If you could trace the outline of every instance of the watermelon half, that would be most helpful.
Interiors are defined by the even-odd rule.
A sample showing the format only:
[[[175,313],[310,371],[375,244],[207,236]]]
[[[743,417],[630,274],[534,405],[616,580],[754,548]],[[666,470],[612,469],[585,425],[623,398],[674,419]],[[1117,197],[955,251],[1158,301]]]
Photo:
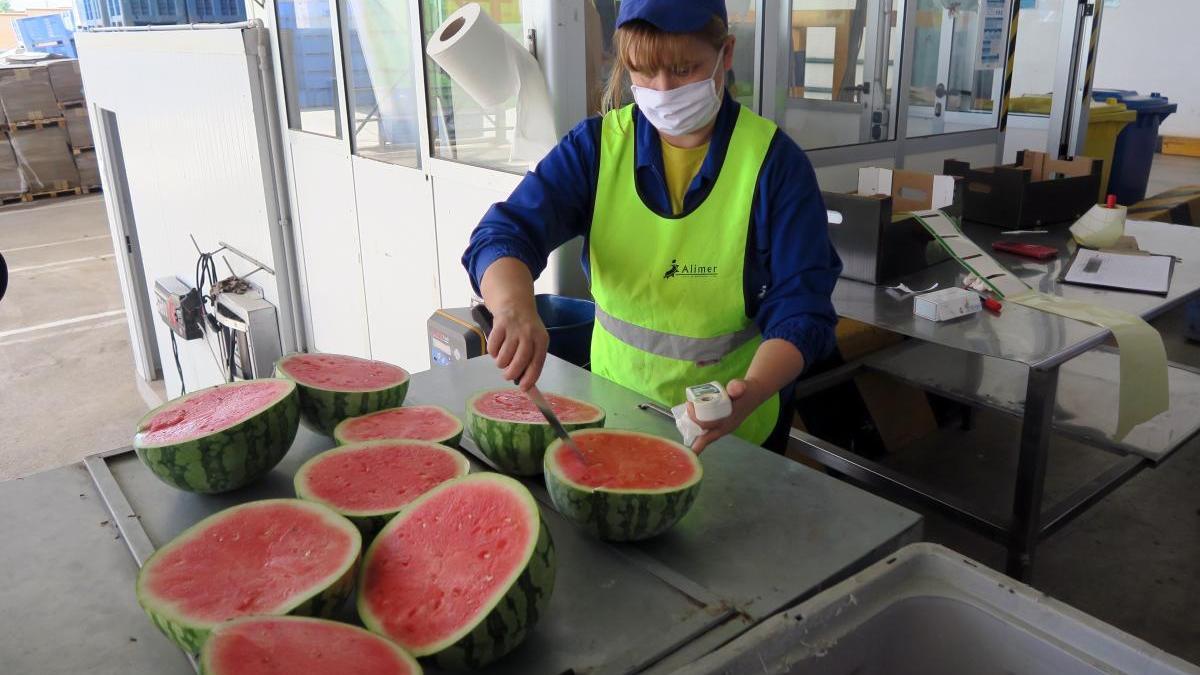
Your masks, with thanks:
[[[471,465],[465,456],[450,447],[423,441],[391,440],[373,441],[346,445],[322,453],[307,461],[295,474],[295,488],[298,497],[323,504],[347,517],[358,526],[365,539],[371,539],[403,507],[440,483],[467,475]]]
[[[283,357],[276,363],[275,376],[293,380],[299,385],[301,412],[304,421],[321,433],[331,436],[337,424],[345,419],[399,406],[403,403],[409,385],[409,375],[407,371],[391,364],[344,355],[317,353],[295,353]]]
[[[362,536],[352,523],[323,505],[295,499],[260,500],[229,508],[200,521],[153,554],[139,572],[136,585],[137,600],[153,622],[179,646],[190,653],[198,653],[213,627],[234,618],[255,615],[280,615],[331,616],[353,591],[357,566],[362,547]]]
[[[149,412],[139,421],[133,444],[141,461],[164,482],[182,490],[210,494],[237,489],[265,475],[284,457],[294,441],[299,422],[299,400],[296,385],[288,380],[266,378],[220,385],[177,398]]]
[[[418,405],[406,407],[398,407],[344,420],[336,426],[333,436],[339,444],[343,444],[373,440],[404,439],[429,441],[455,447],[461,438],[463,431],[463,426],[460,420],[443,407],[432,405]]]
[[[422,669],[415,659],[393,643],[361,628],[342,623],[315,618],[258,616],[238,619],[221,624],[213,629],[201,652],[200,665],[201,675],[344,675],[350,673],[357,675],[421,675]]]
[[[542,472],[544,451],[556,437],[541,413],[521,390],[514,387],[481,392],[470,399],[467,404],[468,427],[477,446],[499,469],[507,473],[523,476],[535,476]],[[604,426],[605,410],[590,403],[560,395],[542,392],[567,431]]]
[[[654,435],[622,430],[585,430],[571,435],[587,460],[586,464],[568,447],[557,440],[548,450],[545,457],[545,478],[547,489],[556,508],[569,519],[601,538],[612,541],[634,541],[656,536],[676,524],[689,510],[698,494],[703,474],[702,465],[694,452],[680,444]]]
[[[480,668],[505,655],[522,642],[545,611],[553,588],[556,566],[554,546],[532,494],[516,480],[497,474],[484,472],[442,484],[411,503],[384,528],[366,553],[358,594],[358,612],[367,628],[388,638],[418,657],[428,657],[440,666],[453,669]]]

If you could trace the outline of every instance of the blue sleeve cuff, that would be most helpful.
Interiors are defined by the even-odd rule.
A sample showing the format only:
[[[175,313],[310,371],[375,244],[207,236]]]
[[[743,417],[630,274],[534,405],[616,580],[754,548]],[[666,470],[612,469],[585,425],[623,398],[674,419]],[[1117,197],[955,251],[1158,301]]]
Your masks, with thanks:
[[[804,359],[805,372],[816,363],[822,361],[831,354],[836,344],[835,327],[823,321],[804,318],[796,318],[783,321],[764,330],[762,336],[764,340],[773,339],[780,339],[788,341],[800,351]]]
[[[470,278],[473,289],[477,296],[482,296],[479,286],[485,272],[493,263],[502,258],[509,257],[518,259],[528,267],[535,279],[539,276],[539,270],[528,251],[521,250],[518,246],[510,244],[493,245],[477,251],[471,261]]]

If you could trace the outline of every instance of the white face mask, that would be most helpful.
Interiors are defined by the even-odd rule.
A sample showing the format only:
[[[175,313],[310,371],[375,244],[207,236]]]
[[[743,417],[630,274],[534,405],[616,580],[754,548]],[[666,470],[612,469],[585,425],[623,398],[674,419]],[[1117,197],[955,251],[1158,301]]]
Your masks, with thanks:
[[[702,128],[714,119],[719,110],[722,100],[718,92],[715,77],[723,62],[723,46],[712,74],[708,79],[684,85],[674,89],[663,91],[632,85],[631,89],[636,103],[642,113],[660,133],[669,136],[685,135]]]

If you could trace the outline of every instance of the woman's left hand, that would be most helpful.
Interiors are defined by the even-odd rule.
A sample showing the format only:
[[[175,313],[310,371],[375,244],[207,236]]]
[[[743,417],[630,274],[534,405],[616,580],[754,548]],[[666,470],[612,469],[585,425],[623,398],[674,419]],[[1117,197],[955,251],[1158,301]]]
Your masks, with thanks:
[[[732,403],[732,411],[730,415],[722,419],[710,422],[701,421],[696,418],[693,404],[689,401],[687,409],[690,418],[705,431],[692,445],[693,451],[698,455],[710,444],[737,429],[745,420],[762,402],[756,392],[754,384],[742,379],[730,380],[726,387]]]

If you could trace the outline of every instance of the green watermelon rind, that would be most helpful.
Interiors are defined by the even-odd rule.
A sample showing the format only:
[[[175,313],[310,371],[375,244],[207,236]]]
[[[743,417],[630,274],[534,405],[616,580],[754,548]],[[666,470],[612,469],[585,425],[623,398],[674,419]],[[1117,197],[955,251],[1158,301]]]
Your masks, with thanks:
[[[296,616],[273,617],[253,616],[247,616],[222,623],[211,631],[213,638],[225,631],[236,629],[240,624],[268,619],[281,619],[287,621],[320,623],[361,632],[368,635],[384,644],[410,668],[412,675],[422,675],[423,671],[418,661],[410,654],[394,643],[360,627],[349,624],[319,618]],[[201,649],[199,661],[200,675],[230,675],[217,669],[212,662],[211,646],[214,640],[206,640],[205,647]]]
[[[338,570],[296,597],[294,601],[268,614],[274,616],[293,615],[332,618],[354,591],[362,552],[362,538],[357,527],[334,511],[322,505],[297,499],[272,499],[248,502],[229,508],[207,517],[182,532],[173,540],[158,550],[148,559],[139,572],[136,583],[136,599],[153,623],[180,648],[191,654],[198,654],[213,628],[221,622],[194,621],[182,616],[165,603],[157,601],[145,588],[146,575],[152,574],[155,560],[223,516],[245,509],[268,504],[282,503],[316,512],[332,524],[351,534],[354,555]]]
[[[451,447],[429,441],[420,441],[405,439],[367,441],[342,445],[318,454],[306,461],[297,471],[294,478],[294,487],[298,498],[320,504],[329,508],[348,519],[356,525],[367,542],[371,541],[402,508],[382,510],[360,510],[346,509],[314,495],[307,487],[306,478],[311,469],[323,459],[336,455],[376,446],[412,445],[427,446],[434,446],[450,455],[460,464],[458,478],[468,475],[470,468],[470,461],[465,455]]]
[[[674,445],[692,459],[697,471],[692,480],[680,486],[650,490],[634,489],[626,490],[593,488],[575,483],[565,476],[553,458],[563,442],[555,441],[546,452],[544,471],[546,488],[556,509],[569,520],[593,535],[606,541],[623,542],[645,540],[662,534],[679,522],[691,508],[699,492],[703,476],[703,468],[697,456],[685,446],[655,435],[623,430],[580,431],[577,437],[593,433],[615,436],[625,435],[646,437]]]
[[[268,473],[281,461],[291,447],[298,430],[300,411],[299,392],[294,382],[285,379],[290,389],[278,400],[265,406],[258,412],[227,428],[184,441],[162,444],[151,444],[145,441],[145,429],[151,420],[160,413],[178,406],[181,402],[220,387],[238,387],[264,382],[260,379],[220,385],[197,391],[168,402],[145,414],[138,423],[133,445],[139,458],[159,479],[177,489],[204,494],[214,494],[231,491],[252,483]]]
[[[557,439],[549,423],[513,421],[497,418],[478,411],[475,406],[481,398],[507,389],[494,389],[481,392],[469,399],[466,406],[468,430],[477,447],[501,471],[509,474],[526,477],[536,476],[542,473],[544,455],[547,447]],[[590,407],[597,412],[592,418],[570,423],[563,421],[563,427],[569,432],[585,429],[604,427],[607,413],[600,406],[567,396],[557,395],[579,405]]]
[[[414,440],[425,440],[456,448],[464,432],[464,426],[461,420],[447,409],[441,406],[424,404],[409,407],[412,408],[426,408],[435,409],[454,421],[457,428],[455,432],[440,439],[411,439]],[[391,409],[383,409],[372,413],[344,419],[334,428],[333,437],[337,444],[343,445],[362,441],[346,437],[346,428],[354,421],[374,415],[388,412]],[[395,436],[394,440],[407,440],[407,437]],[[370,439],[373,440],[392,440],[391,436],[386,439]]]
[[[326,389],[303,383],[286,372],[284,366],[287,360],[310,353],[291,353],[280,358],[276,363],[274,376],[296,382],[300,397],[300,411],[302,419],[313,429],[328,436],[332,436],[337,425],[343,420],[402,405],[407,393],[411,376],[406,370],[404,380],[396,384],[372,389],[338,390]]]
[[[538,519],[538,536],[527,548],[525,563],[507,584],[498,584],[497,588],[507,589],[480,607],[475,624],[466,624],[463,628],[439,642],[417,649],[401,646],[418,658],[427,658],[440,667],[452,670],[473,670],[482,668],[506,655],[522,643],[547,609],[555,582],[557,562],[553,540],[531,492],[516,480],[499,474],[483,473],[443,483],[412,502],[393,519],[365,553],[363,569],[367,569],[378,544],[391,530],[398,528],[408,514],[414,513],[421,505],[441,492],[469,482],[493,481],[519,494],[528,507],[530,517]],[[390,639],[383,624],[369,609],[365,590],[366,572],[360,576],[357,601],[359,616],[368,629]]]

